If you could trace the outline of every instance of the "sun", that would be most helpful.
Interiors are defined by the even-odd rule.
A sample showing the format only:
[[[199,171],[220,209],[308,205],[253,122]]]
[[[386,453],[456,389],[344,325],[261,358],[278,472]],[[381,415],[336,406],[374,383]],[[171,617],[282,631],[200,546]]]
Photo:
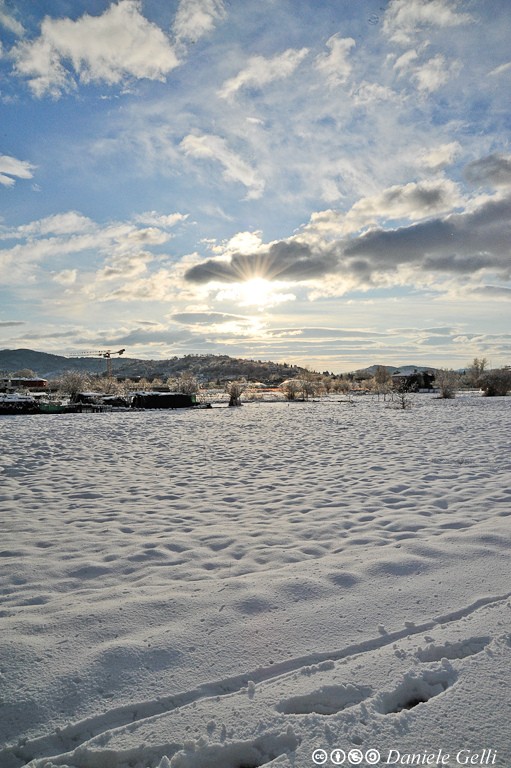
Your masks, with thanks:
[[[275,303],[275,294],[274,287],[271,282],[263,278],[253,278],[239,285],[239,296],[240,304],[244,306],[250,306],[265,307]]]

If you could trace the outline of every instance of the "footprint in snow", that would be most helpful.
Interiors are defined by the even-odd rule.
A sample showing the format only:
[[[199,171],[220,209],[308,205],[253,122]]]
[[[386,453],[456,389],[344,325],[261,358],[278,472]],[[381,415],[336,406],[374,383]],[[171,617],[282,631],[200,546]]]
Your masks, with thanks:
[[[199,747],[193,743],[174,755],[170,761],[169,768],[260,768],[282,755],[295,752],[300,742],[290,727],[286,734],[267,734],[255,740],[234,742],[226,745],[215,745]]]

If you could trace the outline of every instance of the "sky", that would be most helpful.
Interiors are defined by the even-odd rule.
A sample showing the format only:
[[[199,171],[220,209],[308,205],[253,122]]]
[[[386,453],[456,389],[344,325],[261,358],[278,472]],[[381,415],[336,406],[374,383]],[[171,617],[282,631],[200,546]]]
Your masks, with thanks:
[[[154,359],[209,353],[293,363],[338,373],[373,364],[466,367],[477,355],[494,367],[510,364],[511,180],[510,121],[511,59],[511,4],[503,0],[119,0],[0,0],[0,348],[28,348],[65,355],[125,348],[127,356]]]

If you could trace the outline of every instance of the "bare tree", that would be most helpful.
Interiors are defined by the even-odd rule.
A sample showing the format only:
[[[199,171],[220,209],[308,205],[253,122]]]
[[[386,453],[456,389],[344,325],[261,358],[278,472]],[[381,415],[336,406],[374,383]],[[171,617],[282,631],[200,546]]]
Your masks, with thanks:
[[[352,402],[352,398],[353,382],[348,378],[343,376],[337,380],[335,388],[338,392],[347,396],[349,402]]]
[[[455,396],[460,384],[460,375],[451,369],[439,369],[435,376],[435,383],[439,389],[441,399],[453,399]]]
[[[381,394],[383,394],[385,400],[386,395],[392,390],[392,380],[388,369],[384,366],[378,365],[375,370],[374,376],[372,380],[372,388],[378,395],[378,400]]]
[[[127,384],[124,382],[120,382],[116,379],[112,377],[102,377],[97,379],[93,382],[95,390],[106,395],[113,395],[124,396],[127,391]]]
[[[480,387],[482,378],[483,378],[487,367],[487,358],[480,358],[475,357],[471,365],[466,372],[466,379],[468,384],[473,387]]]
[[[331,376],[327,375],[323,375],[321,379],[321,384],[323,388],[325,394],[328,395],[331,391],[333,387],[333,381]]]
[[[85,391],[91,387],[91,379],[89,375],[80,371],[66,371],[58,380],[58,390],[64,395],[71,397],[75,396],[79,393]]]
[[[181,373],[177,380],[176,386],[178,392],[189,395],[196,394],[199,388],[198,382],[191,372],[186,371]]]
[[[299,382],[300,389],[302,396],[302,400],[307,400],[312,397],[317,393],[318,386],[317,379],[316,375],[307,369],[304,369],[300,377]]]
[[[392,403],[395,405],[389,405],[388,408],[396,408],[400,411],[408,411],[412,406],[412,399],[408,393],[409,392],[392,392]]]

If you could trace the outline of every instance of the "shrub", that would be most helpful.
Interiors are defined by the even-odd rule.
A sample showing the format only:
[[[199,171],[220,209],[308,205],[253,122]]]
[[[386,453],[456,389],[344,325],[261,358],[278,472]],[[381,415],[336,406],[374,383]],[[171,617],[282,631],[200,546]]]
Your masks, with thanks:
[[[396,396],[396,404],[392,406],[400,410],[407,410],[412,408],[412,400],[406,392],[399,392]]]
[[[502,369],[495,369],[484,374],[479,381],[485,397],[500,396],[505,396],[511,389],[511,369],[507,368]]]

